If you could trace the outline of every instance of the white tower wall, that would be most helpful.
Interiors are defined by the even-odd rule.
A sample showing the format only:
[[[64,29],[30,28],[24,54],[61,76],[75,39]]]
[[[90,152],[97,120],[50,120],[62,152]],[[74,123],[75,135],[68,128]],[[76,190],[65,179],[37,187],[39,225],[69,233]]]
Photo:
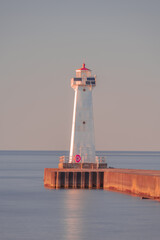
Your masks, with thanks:
[[[70,162],[72,162],[75,155],[80,155],[81,157],[81,161],[84,162],[93,162],[95,158],[95,151],[94,130],[93,112],[92,99],[92,89],[88,87],[85,88],[80,86],[76,86],[78,87],[75,89],[74,106],[73,114],[72,129],[71,139],[70,152]]]
[[[85,64],[83,64],[83,68],[76,70],[76,78],[71,79],[71,85],[75,92],[74,103],[73,114],[72,127],[71,138],[70,151],[70,155],[69,162],[75,162],[75,156],[78,155],[81,157],[81,162],[95,162],[95,151],[94,128],[93,111],[92,98],[92,92],[93,88],[95,85],[95,77],[91,77],[91,72],[90,70],[85,68]]]

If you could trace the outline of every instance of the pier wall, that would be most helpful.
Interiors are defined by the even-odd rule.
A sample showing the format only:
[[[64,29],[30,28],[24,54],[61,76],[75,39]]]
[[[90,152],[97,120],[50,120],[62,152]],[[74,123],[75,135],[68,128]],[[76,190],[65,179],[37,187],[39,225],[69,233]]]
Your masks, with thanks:
[[[138,196],[152,198],[156,199],[160,199],[160,171],[152,170],[133,170],[127,169],[129,170],[123,169],[115,169],[113,170],[104,172],[104,189],[113,190],[133,194]]]
[[[64,189],[71,188],[79,188],[84,189],[82,188],[95,189],[103,189],[104,175],[104,171],[100,169],[99,170],[89,169],[59,169],[45,168],[44,173],[44,186],[50,188],[57,189],[66,188]]]
[[[45,187],[56,189],[65,188],[75,188],[102,189],[118,191],[126,193],[133,194],[138,196],[147,198],[160,199],[160,171],[153,170],[142,170],[120,169],[60,169],[46,168],[44,171],[44,183]]]

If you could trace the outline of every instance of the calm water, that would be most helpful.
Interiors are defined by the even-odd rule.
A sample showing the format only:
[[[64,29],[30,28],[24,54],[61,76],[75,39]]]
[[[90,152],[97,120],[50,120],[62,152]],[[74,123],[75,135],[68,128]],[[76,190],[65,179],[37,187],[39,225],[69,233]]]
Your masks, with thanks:
[[[43,187],[43,172],[45,167],[57,167],[57,163],[60,155],[64,155],[65,152],[0,152],[0,240],[56,240],[81,240],[85,239],[90,240],[101,240],[105,239],[110,240],[139,240],[143,239],[148,240],[160,240],[160,203],[155,201],[146,200],[142,200],[136,197],[118,193],[100,190],[48,190]],[[107,160],[110,166],[116,167],[153,169],[160,169],[160,152],[100,152],[98,154],[107,155]]]

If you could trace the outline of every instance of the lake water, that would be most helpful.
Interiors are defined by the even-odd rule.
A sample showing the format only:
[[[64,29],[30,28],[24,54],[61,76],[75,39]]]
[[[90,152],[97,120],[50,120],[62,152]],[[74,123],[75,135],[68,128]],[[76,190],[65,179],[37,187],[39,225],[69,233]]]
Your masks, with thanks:
[[[160,203],[155,201],[147,200],[142,200],[137,197],[104,190],[62,190],[50,190],[43,187],[43,175],[45,167],[57,167],[60,156],[68,152],[52,151],[41,152],[39,151],[31,152],[33,151],[0,151],[0,240],[80,240],[101,240],[105,239],[110,240],[160,240]],[[160,170],[160,152],[97,152],[101,155],[106,155],[109,166],[124,168],[149,169],[155,169]]]

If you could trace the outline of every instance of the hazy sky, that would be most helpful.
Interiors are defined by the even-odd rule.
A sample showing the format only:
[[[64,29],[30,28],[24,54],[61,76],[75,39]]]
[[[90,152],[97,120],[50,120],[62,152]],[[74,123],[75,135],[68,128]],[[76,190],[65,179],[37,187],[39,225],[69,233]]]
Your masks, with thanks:
[[[70,85],[70,78],[75,76],[75,69],[80,68],[84,59],[87,67],[92,69],[94,74],[97,74],[97,86],[94,90],[93,95],[96,150],[160,150],[160,0],[154,0],[65,0],[0,0],[0,105],[0,150],[10,150],[69,150],[71,130],[74,92]]]

